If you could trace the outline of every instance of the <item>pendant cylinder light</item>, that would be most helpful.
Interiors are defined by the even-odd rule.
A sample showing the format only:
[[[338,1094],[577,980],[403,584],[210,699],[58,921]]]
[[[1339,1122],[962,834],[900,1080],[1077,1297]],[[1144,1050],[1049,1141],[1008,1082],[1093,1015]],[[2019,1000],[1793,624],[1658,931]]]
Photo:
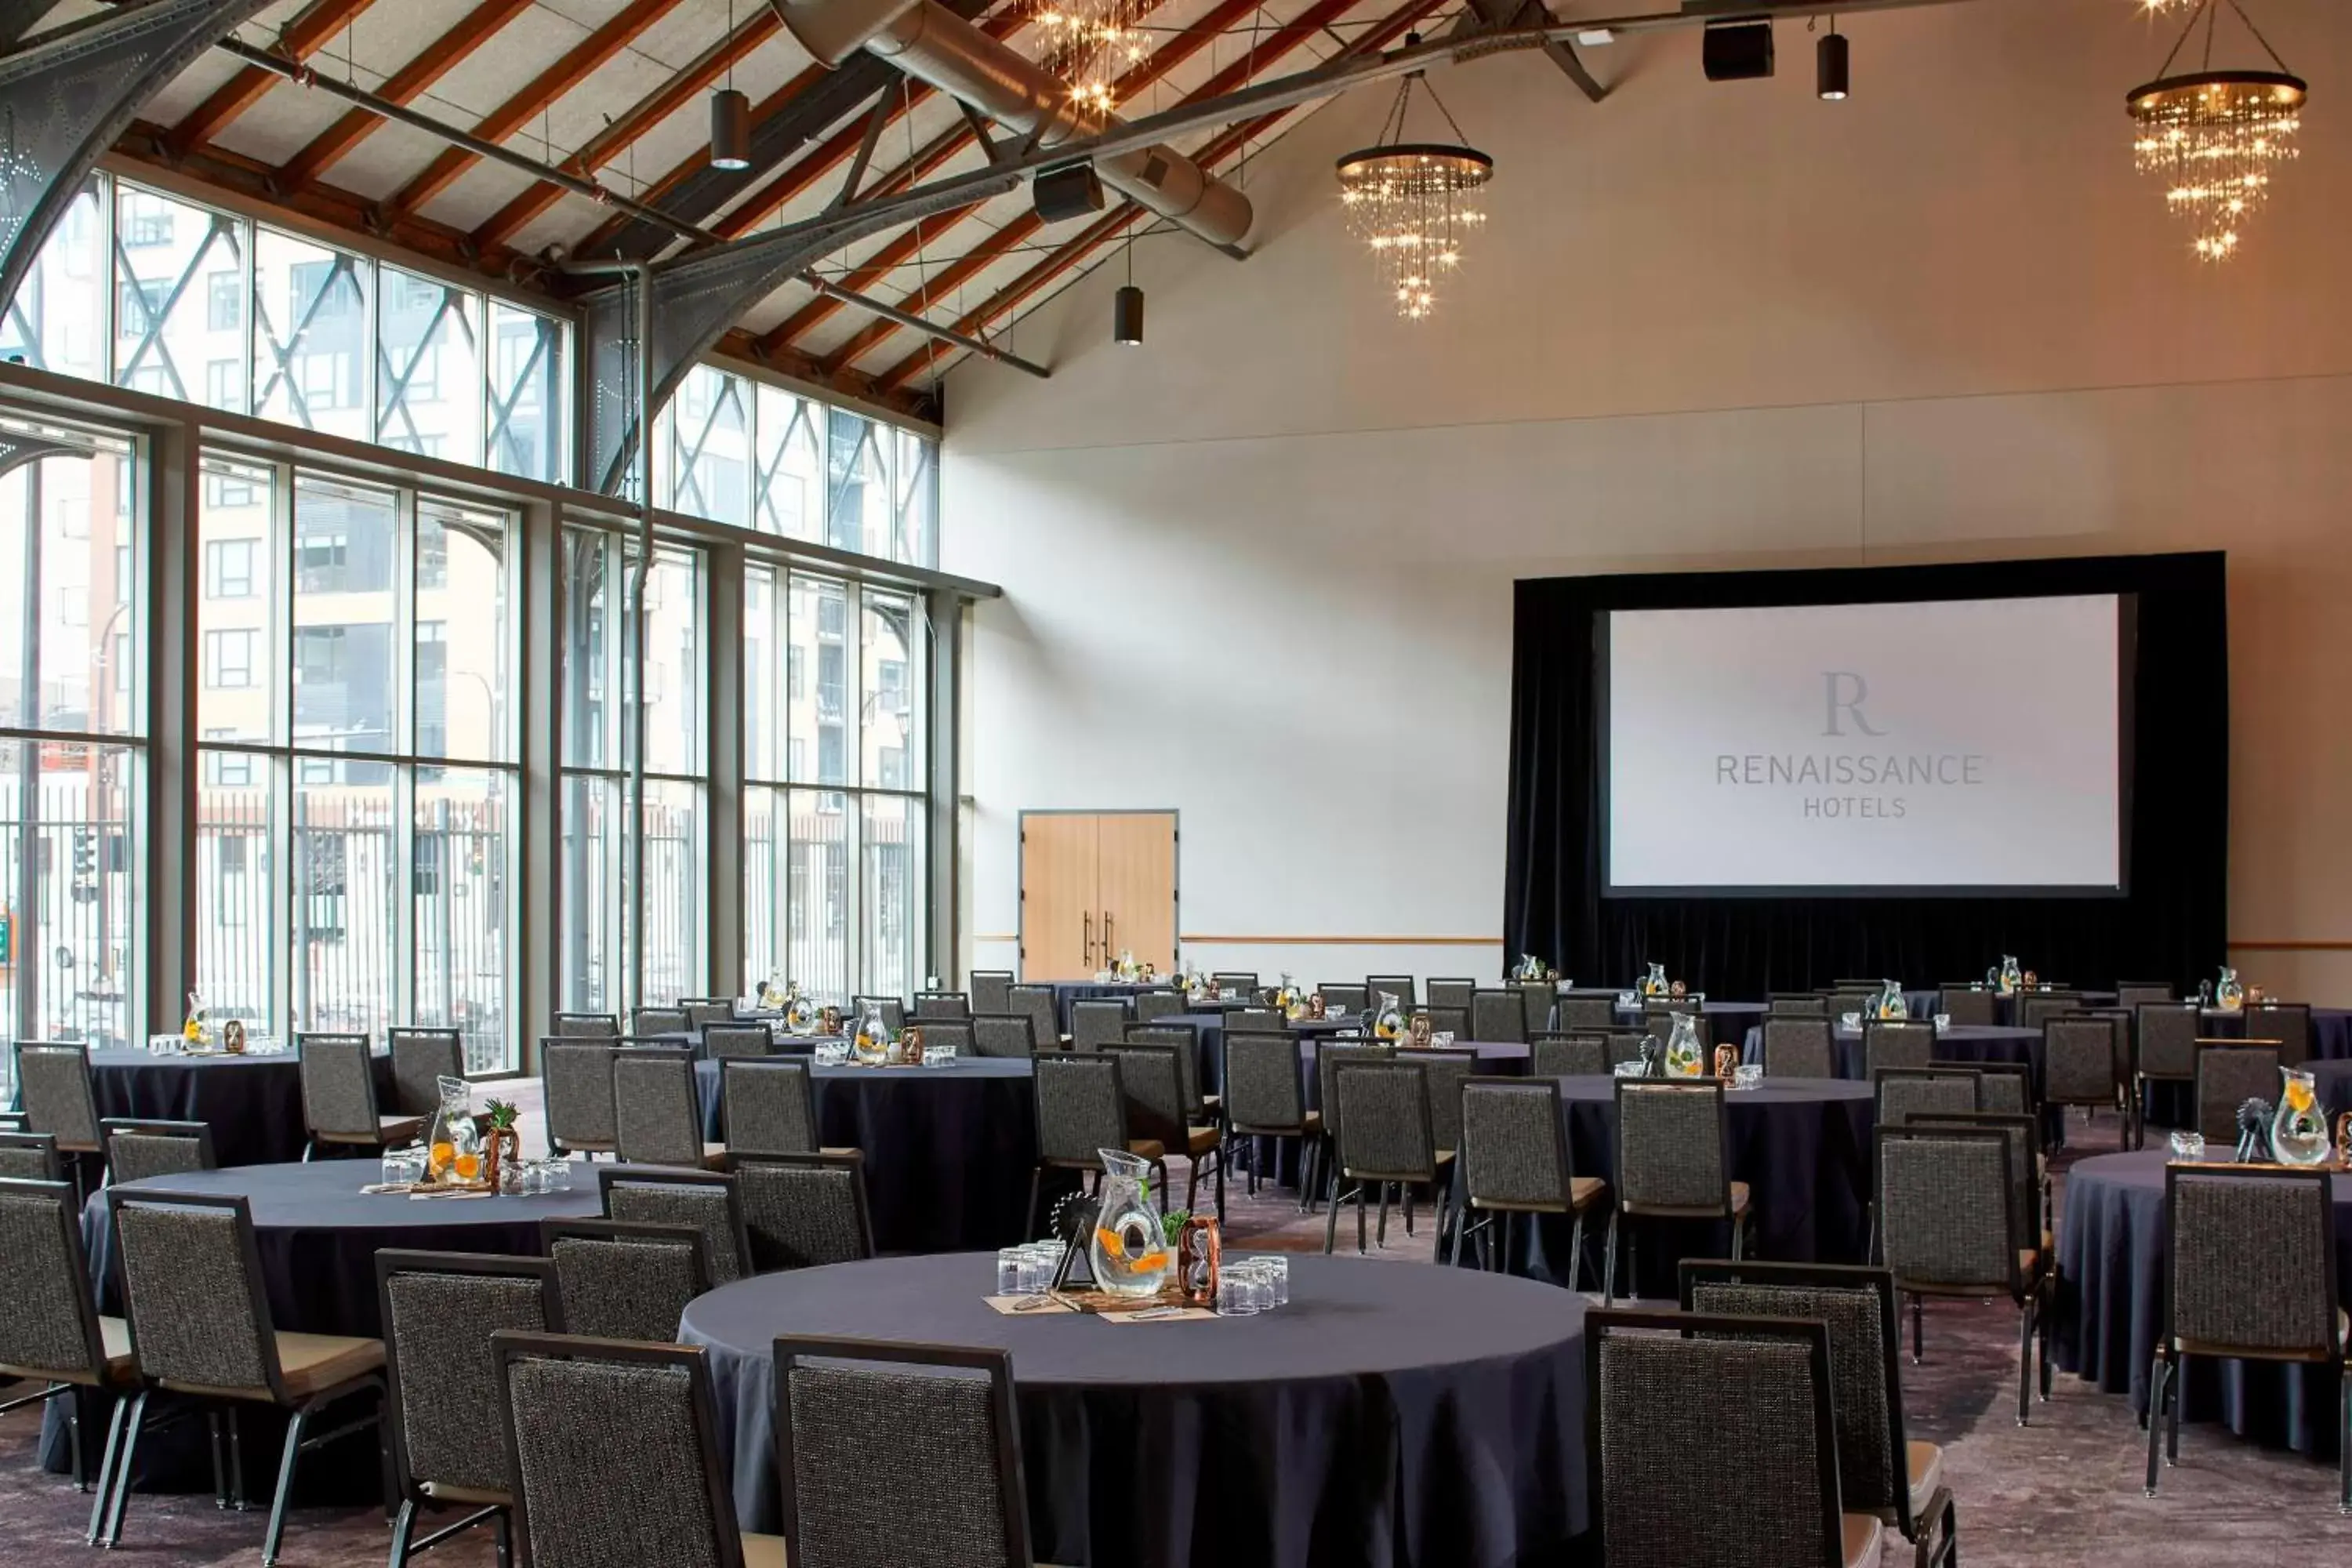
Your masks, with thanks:
[[[747,94],[729,87],[713,93],[710,101],[709,163],[715,168],[734,171],[750,167],[751,126],[751,105]]]
[[[1142,344],[1145,296],[1140,288],[1129,283],[1118,289],[1114,295],[1114,342],[1121,345],[1135,346]]]
[[[1847,99],[1850,93],[1850,59],[1848,41],[1844,36],[1832,31],[1820,39],[1817,45],[1817,88],[1819,96],[1822,100],[1840,101]]]

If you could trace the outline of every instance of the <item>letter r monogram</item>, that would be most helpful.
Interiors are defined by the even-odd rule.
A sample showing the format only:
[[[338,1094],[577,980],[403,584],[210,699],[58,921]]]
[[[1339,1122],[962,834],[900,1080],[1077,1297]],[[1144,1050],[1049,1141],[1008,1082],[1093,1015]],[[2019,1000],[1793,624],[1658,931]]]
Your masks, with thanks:
[[[1823,675],[1826,710],[1823,735],[1836,737],[1844,735],[1840,716],[1842,711],[1850,717],[1856,730],[1862,734],[1875,737],[1885,732],[1870,724],[1861,706],[1867,696],[1867,685],[1862,674],[1849,671],[1824,671]]]

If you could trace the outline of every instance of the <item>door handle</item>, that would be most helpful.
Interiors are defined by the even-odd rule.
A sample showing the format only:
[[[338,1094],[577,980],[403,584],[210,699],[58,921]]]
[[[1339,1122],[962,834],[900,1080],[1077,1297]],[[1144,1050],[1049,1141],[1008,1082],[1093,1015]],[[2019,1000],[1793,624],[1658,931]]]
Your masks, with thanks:
[[[1082,916],[1083,923],[1084,948],[1083,956],[1085,961],[1090,963],[1094,961],[1094,944],[1092,917],[1092,911],[1085,911]]]
[[[1102,915],[1103,947],[1104,960],[1107,963],[1112,961],[1114,952],[1113,939],[1113,917],[1107,909]]]

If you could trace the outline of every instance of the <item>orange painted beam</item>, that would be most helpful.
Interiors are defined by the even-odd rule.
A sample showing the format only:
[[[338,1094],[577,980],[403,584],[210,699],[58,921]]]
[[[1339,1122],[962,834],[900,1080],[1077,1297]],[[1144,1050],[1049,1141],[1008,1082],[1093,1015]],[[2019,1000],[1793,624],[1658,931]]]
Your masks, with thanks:
[[[533,0],[486,0],[453,28],[440,37],[399,69],[377,90],[378,96],[400,105],[409,104],[531,5]],[[385,122],[366,110],[352,109],[278,169],[279,181],[289,189],[310,184]]]
[[[184,154],[206,144],[284,79],[259,67],[245,66],[168,131],[167,142],[175,154]],[[371,0],[315,0],[289,22],[274,45],[275,50],[297,61],[309,59],[368,8]]]

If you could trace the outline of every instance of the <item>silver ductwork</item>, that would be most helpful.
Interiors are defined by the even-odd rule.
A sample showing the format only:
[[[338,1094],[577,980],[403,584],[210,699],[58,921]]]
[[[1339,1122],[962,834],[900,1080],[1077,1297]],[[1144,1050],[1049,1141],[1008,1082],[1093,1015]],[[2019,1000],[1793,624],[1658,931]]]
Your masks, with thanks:
[[[1095,119],[1076,110],[1065,86],[1042,67],[930,0],[772,0],[778,16],[804,49],[830,68],[863,48],[1045,148],[1119,126],[1117,116]],[[1255,216],[1248,198],[1171,146],[1155,146],[1096,160],[1101,179],[1144,207],[1219,247],[1236,247],[1248,232]]]

